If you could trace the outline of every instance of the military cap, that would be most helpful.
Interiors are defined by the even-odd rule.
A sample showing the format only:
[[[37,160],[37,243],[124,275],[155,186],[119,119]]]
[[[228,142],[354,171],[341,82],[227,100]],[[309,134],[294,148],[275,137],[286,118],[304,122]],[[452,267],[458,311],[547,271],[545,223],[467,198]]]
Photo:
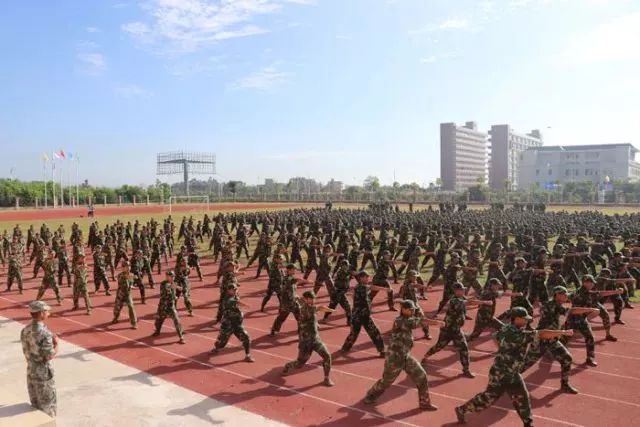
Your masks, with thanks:
[[[546,254],[547,252],[546,248],[540,248],[538,252],[540,254]]]
[[[289,263],[286,265],[286,269],[290,269],[288,270],[294,269],[296,268],[295,264],[291,263]]]
[[[452,252],[450,256],[453,258],[458,258],[461,256],[456,252]]]
[[[415,270],[410,270],[407,272],[407,276],[417,277],[420,274]]]
[[[502,284],[498,278],[492,278],[489,280],[489,284],[493,285],[495,284],[502,285]]]
[[[239,289],[239,288],[238,284],[234,283],[230,283],[227,288],[227,290],[232,289],[237,290],[235,289]]]
[[[401,302],[401,308],[406,309],[413,309],[413,310],[417,309],[417,307],[414,301],[406,299]]]
[[[620,252],[616,252],[612,255],[614,255],[614,257],[618,257],[622,256],[622,253]]]
[[[517,307],[512,308],[510,311],[510,315],[512,319],[519,317],[523,318],[527,320],[532,320],[532,318],[529,314],[525,308],[517,306]]]
[[[130,266],[130,262],[127,260],[123,260],[121,264],[124,267],[128,267]]]
[[[611,274],[611,270],[607,268],[603,268],[600,272],[602,274],[612,275]]]
[[[370,276],[368,272],[364,270],[360,270],[357,275],[357,277],[366,277]]]
[[[167,276],[169,276],[173,277],[175,274],[173,270],[168,270],[166,273]]]
[[[349,265],[349,261],[345,259],[344,259],[340,261],[339,265],[344,266],[345,266]]]
[[[37,300],[30,303],[29,304],[29,308],[31,313],[37,313],[45,311],[50,311],[51,309],[49,305],[42,301]]]
[[[585,275],[582,277],[582,281],[584,282],[586,281],[595,282],[594,277],[592,275],[588,274],[589,275]]]
[[[385,250],[382,252],[382,256],[392,255],[391,254],[389,250]]]
[[[310,298],[315,299],[316,297],[316,296],[315,292],[311,291],[305,291],[303,294],[303,298]]]
[[[525,259],[522,257],[516,257],[515,260],[516,264],[518,262],[525,262]]]
[[[465,286],[461,283],[459,282],[455,282],[452,286],[453,289],[455,290],[462,289],[460,290],[465,290]]]
[[[553,288],[553,293],[554,295],[560,293],[562,293],[567,294],[568,292],[567,288],[563,286],[557,286]]]

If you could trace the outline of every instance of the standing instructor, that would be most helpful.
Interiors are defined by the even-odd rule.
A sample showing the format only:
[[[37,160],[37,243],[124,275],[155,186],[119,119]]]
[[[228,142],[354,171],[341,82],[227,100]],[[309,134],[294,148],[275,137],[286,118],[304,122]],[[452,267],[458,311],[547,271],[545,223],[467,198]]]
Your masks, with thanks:
[[[32,319],[31,323],[23,328],[21,332],[21,341],[25,357],[27,361],[27,383],[30,400],[33,407],[42,411],[53,417],[56,417],[57,401],[54,376],[54,372],[50,362],[56,355],[58,351],[58,343],[57,338],[47,327],[44,322],[49,317],[50,307],[42,301],[34,301],[29,304]]]

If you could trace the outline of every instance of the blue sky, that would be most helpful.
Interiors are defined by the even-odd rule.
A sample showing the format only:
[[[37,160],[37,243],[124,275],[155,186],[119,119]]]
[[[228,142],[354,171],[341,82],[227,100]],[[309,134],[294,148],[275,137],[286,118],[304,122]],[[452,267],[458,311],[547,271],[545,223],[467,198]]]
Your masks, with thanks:
[[[154,183],[156,152],[178,149],[216,152],[220,180],[240,179],[249,183],[300,176],[360,183],[368,175],[377,175],[385,185],[397,181],[425,184],[439,177],[439,122],[476,120],[483,130],[497,123],[509,123],[522,133],[540,127],[548,144],[630,142],[640,146],[640,48],[640,2],[631,0],[237,0],[59,1],[9,0],[0,5],[0,94],[0,175],[37,180],[42,174],[41,152],[63,149],[81,154],[80,177],[96,184]]]

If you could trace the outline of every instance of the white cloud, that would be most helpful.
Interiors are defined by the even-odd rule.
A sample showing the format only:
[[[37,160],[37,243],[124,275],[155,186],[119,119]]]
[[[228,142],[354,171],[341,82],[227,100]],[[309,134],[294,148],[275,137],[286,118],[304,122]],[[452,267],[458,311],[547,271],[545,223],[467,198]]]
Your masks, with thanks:
[[[269,31],[252,22],[260,16],[273,13],[281,9],[283,5],[293,3],[303,5],[315,3],[308,0],[227,0],[223,1],[201,0],[153,0],[145,6],[147,20],[127,23],[122,26],[122,30],[132,36],[136,41],[154,46],[170,52],[191,52],[222,40],[257,35]]]
[[[601,25],[591,32],[580,35],[572,39],[564,49],[557,56],[557,61],[562,65],[583,65],[601,62],[626,61],[635,61],[640,60],[640,50],[638,46],[640,42],[640,12],[617,17]]]
[[[78,53],[77,58],[80,63],[80,71],[87,74],[92,75],[97,75],[101,74],[106,70],[107,66],[106,60],[103,54],[95,52],[86,52],[82,53]]]
[[[460,56],[460,52],[458,51],[451,51],[442,54],[436,55],[432,55],[424,57],[420,59],[420,63],[425,64],[429,64],[438,62],[442,60],[447,59],[456,58]]]
[[[470,22],[468,19],[454,18],[449,18],[438,23],[429,25],[425,27],[408,31],[409,35],[418,35],[440,31],[448,31],[468,29],[470,26]]]
[[[230,84],[230,87],[234,89],[245,89],[269,92],[273,91],[278,87],[283,85],[288,82],[292,74],[278,70],[274,64],[241,78]]]
[[[120,96],[124,98],[130,99],[135,98],[143,98],[151,96],[152,94],[151,92],[137,85],[133,84],[126,85],[119,85],[114,88],[115,93]]]

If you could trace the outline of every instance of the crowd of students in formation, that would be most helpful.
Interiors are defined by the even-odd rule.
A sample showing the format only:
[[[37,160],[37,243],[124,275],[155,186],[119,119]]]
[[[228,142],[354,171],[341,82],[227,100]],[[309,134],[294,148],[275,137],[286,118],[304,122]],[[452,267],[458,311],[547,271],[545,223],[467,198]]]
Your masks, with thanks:
[[[7,264],[7,292],[15,286],[23,294],[22,270],[31,267],[33,278],[44,272],[35,300],[41,300],[49,288],[60,305],[62,301],[60,289],[65,283],[72,288],[73,309],[92,310],[88,283],[110,295],[115,281],[113,323],[117,323],[124,305],[132,328],[138,327],[133,294],[138,288],[141,304],[146,304],[147,289],[155,289],[154,272],[165,275],[159,286],[159,299],[153,335],[158,335],[167,316],[173,321],[180,343],[186,343],[176,304],[181,298],[188,315],[194,316],[190,296],[190,277],[203,280],[199,257],[204,253],[219,265],[215,283],[221,290],[214,324],[221,324],[212,353],[220,352],[233,334],[243,343],[246,362],[253,362],[251,340],[243,324],[243,304],[238,277],[256,263],[256,279],[265,271],[269,278],[261,308],[262,312],[274,295],[280,306],[270,334],[277,335],[290,313],[298,323],[299,357],[283,366],[283,376],[305,365],[314,351],[323,359],[324,385],[331,386],[331,355],[319,335],[318,322],[326,322],[338,307],[346,314],[346,335],[341,351],[349,353],[363,327],[386,364],[380,379],[364,394],[364,403],[373,404],[404,370],[417,386],[420,409],[437,410],[429,395],[425,360],[451,343],[458,351],[463,375],[473,379],[467,344],[486,331],[493,331],[498,347],[486,389],[455,410],[458,421],[465,422],[467,414],[486,408],[506,392],[526,427],[533,424],[528,392],[521,374],[546,354],[561,364],[561,392],[579,393],[569,382],[572,358],[565,345],[575,330],[585,337],[587,365],[596,367],[594,338],[589,319],[601,317],[607,340],[616,341],[611,324],[624,325],[623,310],[634,308],[630,303],[640,276],[640,215],[630,214],[610,216],[593,211],[571,213],[519,208],[479,210],[457,209],[448,205],[440,208],[405,212],[378,204],[365,209],[333,209],[329,203],[325,209],[298,209],[277,211],[222,213],[201,219],[183,217],[177,227],[170,215],[162,221],[91,223],[87,237],[76,223],[68,234],[62,225],[52,231],[46,224],[23,231],[18,224],[11,233],[4,231],[0,251],[2,265]],[[382,293],[390,310],[398,312],[386,345],[372,315],[372,299]],[[419,329],[429,341],[433,325],[439,328],[437,340],[420,362],[411,355],[414,329]],[[442,297],[435,312],[426,314],[420,306],[428,289],[441,285]],[[316,296],[324,289],[331,297],[327,307],[316,304]],[[496,300],[509,297],[510,309],[496,314]],[[467,335],[462,329],[467,320],[474,320],[473,331]],[[614,316],[612,323],[606,305],[612,303]],[[429,267],[432,272],[428,280],[420,273]],[[310,285],[300,296],[296,287]],[[94,259],[90,267],[86,261],[87,253]],[[534,311],[540,320],[533,326]]]

